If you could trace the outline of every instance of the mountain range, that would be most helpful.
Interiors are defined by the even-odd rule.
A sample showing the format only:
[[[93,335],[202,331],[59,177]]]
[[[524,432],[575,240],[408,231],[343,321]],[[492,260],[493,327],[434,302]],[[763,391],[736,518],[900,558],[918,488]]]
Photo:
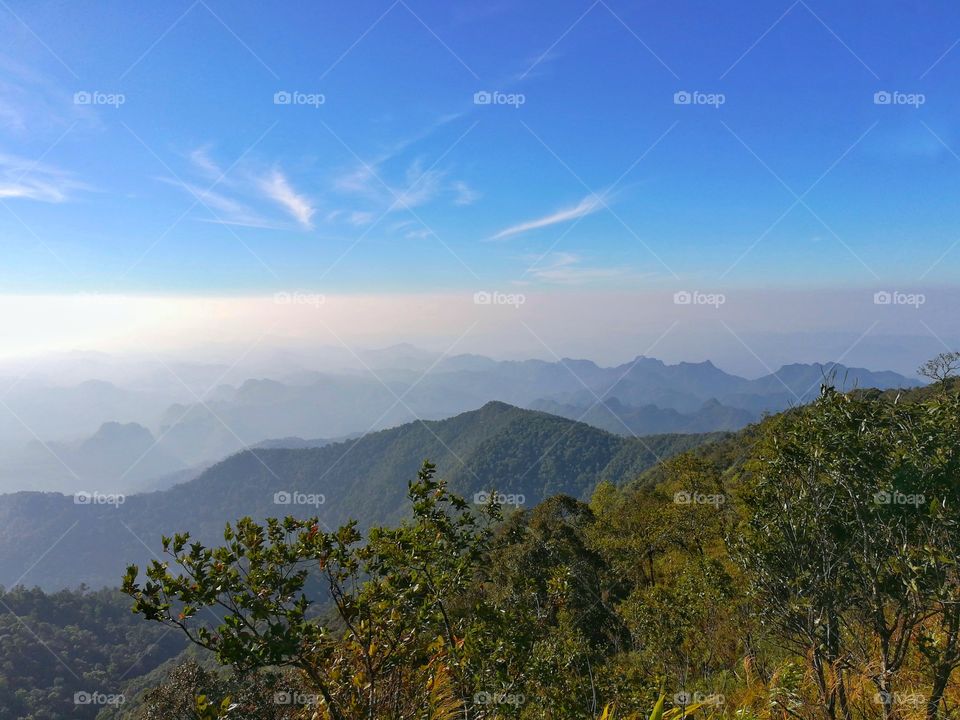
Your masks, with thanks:
[[[143,564],[161,551],[160,536],[188,529],[203,542],[221,541],[224,524],[247,515],[260,519],[279,516],[318,517],[331,529],[353,518],[362,526],[396,522],[404,515],[407,485],[426,458],[433,461],[454,490],[471,500],[484,491],[496,490],[510,496],[514,506],[532,505],[547,497],[562,493],[586,499],[598,482],[636,477],[659,460],[723,435],[663,435],[628,439],[582,423],[493,401],[478,409],[441,421],[418,421],[322,447],[260,449],[241,452],[203,471],[199,476],[167,490],[125,497],[90,493],[72,497],[56,493],[22,492],[0,496],[0,585],[28,584],[50,589],[79,586],[115,586],[128,563]]]
[[[644,356],[614,367],[602,367],[586,359],[500,361],[477,355],[440,356],[406,345],[364,353],[361,368],[330,370],[288,369],[277,377],[258,377],[217,384],[216,368],[187,366],[170,371],[190,378],[189,392],[164,385],[158,380],[126,386],[93,379],[74,386],[18,385],[0,407],[0,491],[45,490],[72,493],[81,490],[130,493],[165,487],[193,476],[207,466],[243,449],[263,447],[298,448],[392,427],[419,419],[438,420],[477,408],[492,400],[575,419],[619,435],[733,431],[772,413],[810,400],[828,378],[841,387],[910,388],[920,383],[898,374],[832,364],[793,364],[753,380],[725,372],[709,362],[670,364]],[[214,386],[201,389],[212,376]]]

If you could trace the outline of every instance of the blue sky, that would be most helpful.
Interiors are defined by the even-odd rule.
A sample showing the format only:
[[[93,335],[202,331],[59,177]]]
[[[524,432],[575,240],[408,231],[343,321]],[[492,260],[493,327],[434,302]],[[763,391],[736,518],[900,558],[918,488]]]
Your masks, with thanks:
[[[0,6],[0,284],[7,293],[109,292],[246,294],[296,287],[331,293],[405,292],[511,286],[565,291],[673,287],[834,287],[954,283],[960,260],[958,241],[960,6],[918,7],[899,2],[871,2],[870,10],[816,0],[774,2],[637,4],[613,0],[550,3],[385,1],[348,4],[305,2],[264,3],[174,0],[150,4],[5,0]],[[501,93],[493,104],[475,104],[475,92]],[[699,93],[691,104],[676,104],[677,92]],[[898,93],[888,105],[874,102],[877,92]],[[291,104],[274,103],[283,92],[294,94]]]

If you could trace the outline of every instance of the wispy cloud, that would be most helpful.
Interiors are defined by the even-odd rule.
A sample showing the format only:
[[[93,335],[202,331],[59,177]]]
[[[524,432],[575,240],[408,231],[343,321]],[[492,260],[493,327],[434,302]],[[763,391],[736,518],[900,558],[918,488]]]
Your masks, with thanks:
[[[355,211],[348,214],[347,221],[354,226],[360,227],[368,225],[376,218],[373,212]]]
[[[67,200],[74,191],[91,189],[83,183],[77,180],[72,173],[50,165],[44,164],[14,155],[0,154],[0,199],[28,199],[41,202],[58,203]]]
[[[0,52],[0,128],[32,139],[52,133],[58,133],[81,119],[94,126],[98,124],[96,112],[90,107],[71,102],[72,94],[78,89],[63,86],[54,75],[48,75],[30,64],[13,58]]]
[[[223,174],[223,172],[217,163],[210,158],[210,146],[205,146],[194,149],[190,154],[189,158],[193,165],[205,175],[213,179],[219,179]]]
[[[422,159],[418,158],[407,167],[405,175],[407,185],[402,189],[394,188],[391,192],[398,209],[411,208],[426,204],[434,199],[441,193],[446,172],[435,169],[424,170]]]
[[[590,267],[582,265],[582,259],[578,254],[563,252],[557,252],[537,259],[529,273],[534,279],[542,281],[563,284],[581,284],[593,281],[620,277],[624,277],[627,273],[626,268],[618,267]]]
[[[266,196],[280,205],[303,227],[307,229],[312,229],[313,225],[311,220],[316,211],[309,199],[305,196],[295,191],[284,174],[278,170],[273,170],[269,175],[260,179],[259,186]]]
[[[465,206],[470,205],[477,201],[480,197],[480,193],[474,190],[464,181],[457,181],[453,183],[453,189],[456,194],[454,203],[459,206]]]
[[[217,217],[206,221],[220,224],[262,228],[276,227],[276,223],[271,223],[246,204],[222,193],[190,183],[162,177],[158,180],[185,191]]]
[[[359,215],[373,217],[410,210],[441,199],[456,205],[470,205],[481,196],[462,179],[452,179],[450,168],[438,167],[446,152],[432,164],[423,155],[410,159],[404,157],[414,145],[461,117],[463,113],[454,113],[440,117],[422,131],[392,144],[384,151],[370,159],[359,161],[332,179],[332,192],[344,196],[344,207],[328,216],[351,222]],[[402,229],[395,224],[390,226],[391,233]]]
[[[214,214],[214,218],[197,218],[205,222],[254,228],[288,230],[293,227],[287,218],[292,218],[300,228],[313,229],[312,219],[317,210],[307,196],[297,191],[284,173],[276,168],[265,171],[261,168],[252,167],[250,162],[226,172],[213,156],[209,144],[195,148],[184,156],[190,163],[191,180],[176,178],[158,178],[163,182],[183,190]],[[276,207],[282,209],[284,217],[279,216]]]
[[[595,194],[591,194],[582,199],[576,206],[562,209],[545,216],[508,227],[492,236],[490,240],[499,240],[557,224],[570,221],[596,212],[604,207],[604,197]]]
[[[342,175],[335,180],[335,189],[345,194],[361,197],[381,207],[383,211],[395,211],[421,206],[435,199],[444,189],[445,172],[434,168],[423,170],[423,160],[418,158],[407,165],[403,175],[403,181],[397,182],[388,180],[386,168],[363,164]]]

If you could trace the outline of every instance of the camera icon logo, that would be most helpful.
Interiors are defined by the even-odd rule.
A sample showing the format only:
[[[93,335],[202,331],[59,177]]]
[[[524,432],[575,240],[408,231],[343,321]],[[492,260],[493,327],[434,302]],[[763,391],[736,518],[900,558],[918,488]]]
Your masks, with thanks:
[[[281,491],[274,494],[274,504],[281,505],[289,505],[292,501],[292,497],[291,493],[285,491]]]
[[[492,93],[488,91],[476,91],[473,97],[473,101],[475,105],[488,105],[492,104],[493,98]]]
[[[674,104],[679,105],[687,105],[691,104],[692,100],[692,96],[690,92],[686,91],[676,91],[673,96],[673,100]]]
[[[692,294],[688,291],[681,291],[674,293],[673,298],[674,304],[681,305],[688,305],[692,303]]]
[[[893,102],[893,97],[891,93],[887,91],[879,91],[874,93],[874,104],[879,105],[889,105]]]
[[[888,305],[892,303],[892,294],[887,291],[879,291],[874,294],[874,304],[879,305]]]
[[[288,105],[292,103],[292,94],[287,91],[277,91],[273,97],[273,101],[275,105]]]

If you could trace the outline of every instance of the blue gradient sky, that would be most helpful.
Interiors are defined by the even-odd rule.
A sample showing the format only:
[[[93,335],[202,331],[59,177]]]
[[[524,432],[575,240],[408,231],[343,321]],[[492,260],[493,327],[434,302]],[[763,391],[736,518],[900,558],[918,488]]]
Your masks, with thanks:
[[[208,0],[145,4],[8,0],[0,5],[0,284],[5,293],[105,292],[245,294],[295,287],[327,292],[405,292],[486,287],[647,289],[683,287],[866,287],[954,283],[960,263],[958,240],[960,6],[877,2],[863,7],[825,2],[676,2],[659,6],[614,0],[542,3],[365,2],[356,4],[289,2],[273,4]],[[677,91],[724,94],[721,107],[674,104]],[[523,105],[474,105],[474,92],[522,93]],[[923,94],[922,106],[874,104],[878,91]],[[321,106],[273,104],[279,91],[324,95]],[[121,106],[76,104],[81,92],[124,95]]]

